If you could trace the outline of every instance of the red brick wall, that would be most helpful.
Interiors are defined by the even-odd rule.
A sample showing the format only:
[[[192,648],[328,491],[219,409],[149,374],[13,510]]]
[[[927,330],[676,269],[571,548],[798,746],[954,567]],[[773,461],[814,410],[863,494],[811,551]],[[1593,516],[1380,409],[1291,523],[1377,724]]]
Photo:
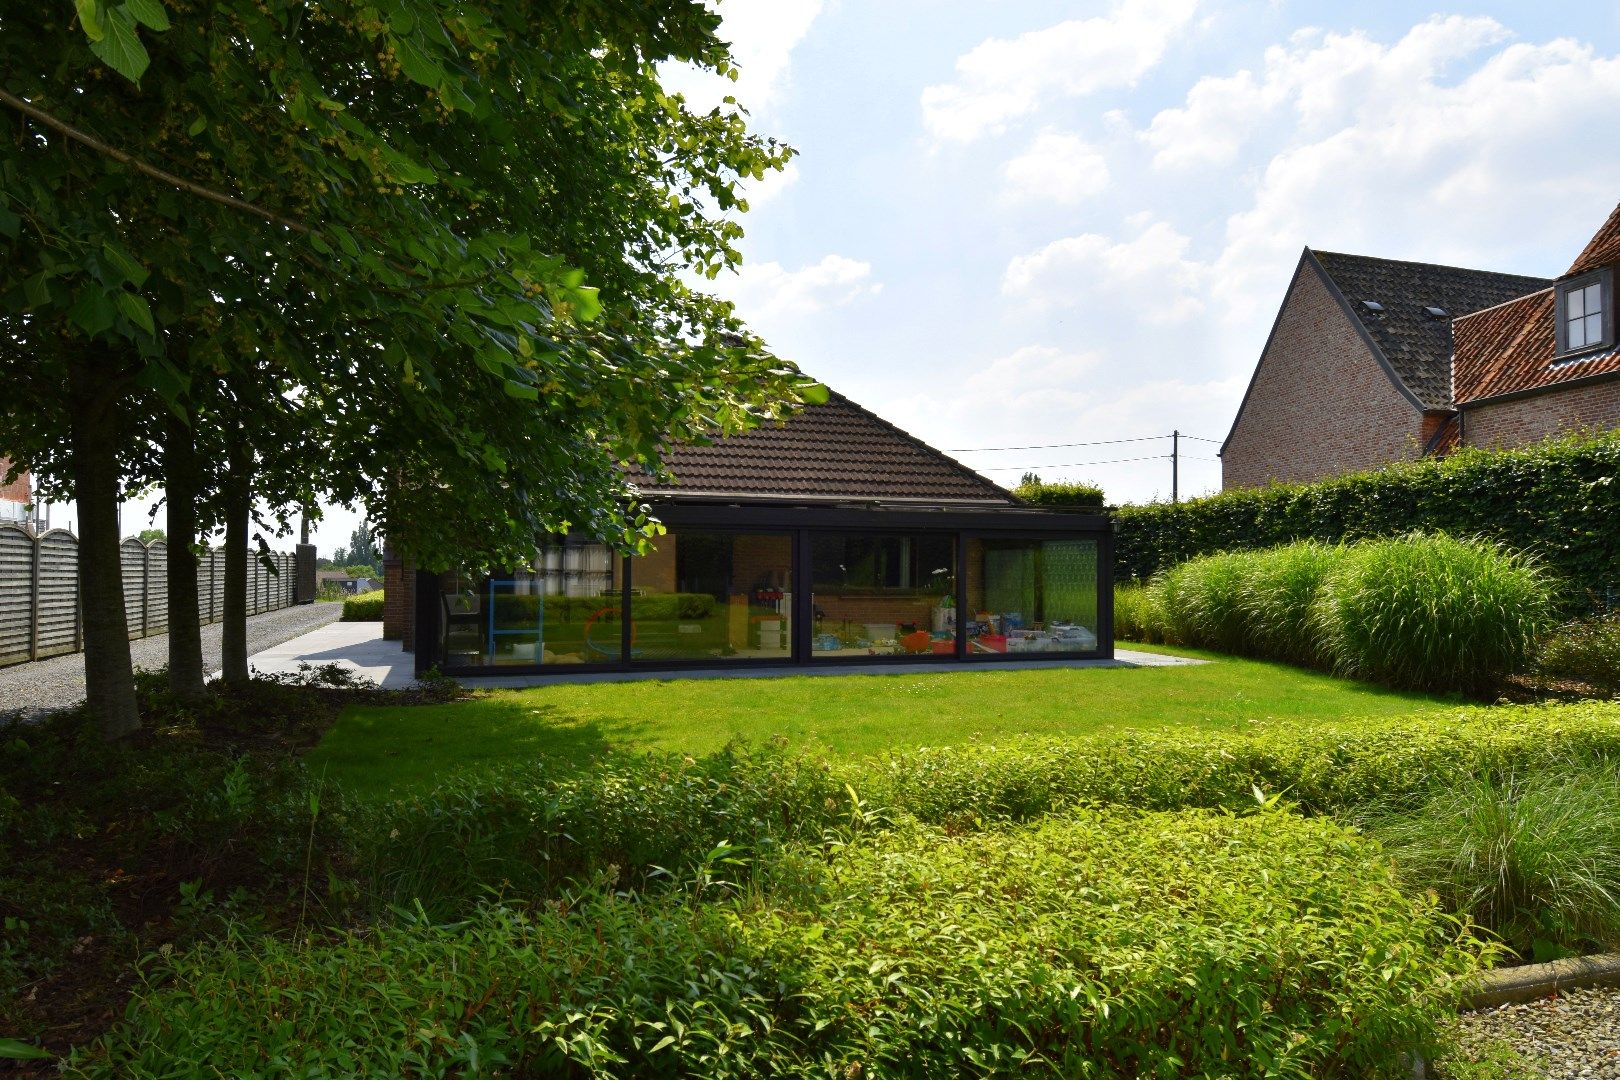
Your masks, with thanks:
[[[1571,429],[1609,429],[1620,427],[1620,381],[1608,381],[1588,385],[1558,389],[1506,402],[1465,409],[1463,415],[1463,438],[1466,445],[1490,448],[1503,448],[1535,442]]]
[[[1273,336],[1261,358],[1253,385],[1223,456],[1223,488],[1259,487],[1273,481],[1308,481],[1418,457],[1424,416],[1395,386],[1314,269],[1304,265],[1288,293]]]
[[[414,651],[414,604],[415,566],[406,563],[391,551],[386,551],[383,559],[384,587],[383,639],[403,641],[405,651]]]
[[[32,499],[32,495],[29,474],[26,472],[20,473],[16,480],[9,484],[4,482],[4,477],[9,470],[11,462],[0,456],[0,500],[22,503],[29,503]]]

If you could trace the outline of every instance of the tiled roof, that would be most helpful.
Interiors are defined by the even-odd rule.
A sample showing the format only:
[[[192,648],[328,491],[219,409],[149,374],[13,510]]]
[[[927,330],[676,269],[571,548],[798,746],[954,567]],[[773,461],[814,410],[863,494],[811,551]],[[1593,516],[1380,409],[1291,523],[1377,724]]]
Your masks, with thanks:
[[[1564,276],[1578,275],[1605,265],[1620,262],[1620,206],[1618,204],[1607,220],[1594,236]]]
[[[1407,388],[1429,409],[1446,409],[1452,406],[1452,319],[1546,288],[1552,282],[1540,278],[1313,250],[1313,254],[1348,301],[1351,309]],[[1362,301],[1373,301],[1383,307],[1378,313],[1365,308]],[[1427,306],[1442,309],[1449,317],[1426,314]]]
[[[1458,404],[1515,392],[1551,386],[1592,375],[1620,371],[1620,351],[1612,349],[1556,363],[1555,289],[1549,288],[1455,321],[1455,390]]]
[[[643,494],[660,496],[729,497],[744,499],[798,498],[1016,504],[1010,493],[843,396],[833,393],[826,404],[809,406],[789,419],[715,441],[712,445],[679,445],[668,452],[664,461],[676,476],[676,484],[657,483],[638,469],[631,476]]]

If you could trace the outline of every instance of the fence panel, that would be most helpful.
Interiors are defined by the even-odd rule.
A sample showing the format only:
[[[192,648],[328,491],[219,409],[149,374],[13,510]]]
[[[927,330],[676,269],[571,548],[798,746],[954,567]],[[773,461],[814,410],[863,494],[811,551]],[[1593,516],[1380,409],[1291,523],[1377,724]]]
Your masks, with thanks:
[[[33,537],[22,528],[0,525],[0,666],[30,659],[33,615],[33,582],[35,543]]]
[[[78,541],[72,534],[62,530],[53,530],[40,537],[39,584],[36,602],[38,610],[38,658],[74,652],[83,646],[79,614],[78,563]]]
[[[23,528],[0,524],[0,666],[77,651],[82,647],[82,626],[79,609],[78,540],[66,530],[53,530],[36,538]],[[131,640],[168,632],[166,543],[158,540],[148,545],[133,537],[120,543],[120,566],[126,619]],[[293,554],[271,552],[267,567],[256,553],[250,553],[245,601],[249,616],[289,607],[296,603],[296,560]],[[198,615],[203,624],[219,622],[223,619],[225,587],[224,552],[216,548],[203,552],[198,565]]]

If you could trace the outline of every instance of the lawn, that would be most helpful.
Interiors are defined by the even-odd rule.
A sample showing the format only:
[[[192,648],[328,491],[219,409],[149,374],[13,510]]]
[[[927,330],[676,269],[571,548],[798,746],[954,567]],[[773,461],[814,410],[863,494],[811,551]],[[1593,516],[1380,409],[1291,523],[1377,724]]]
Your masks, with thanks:
[[[1391,691],[1279,664],[1221,657],[1213,664],[1177,667],[946,671],[889,675],[799,676],[762,679],[651,680],[490,691],[470,700],[420,707],[355,707],[347,710],[309,757],[310,768],[361,793],[421,788],[457,769],[521,762],[541,756],[579,768],[608,751],[664,749],[703,755],[737,739],[758,742],[776,738],[838,756],[866,756],[897,749],[1005,739],[1017,735],[1076,736],[1157,727],[1232,729],[1267,721],[1319,724],[1346,717],[1408,714],[1446,707],[1447,700]],[[1198,656],[1193,650],[1155,650]]]

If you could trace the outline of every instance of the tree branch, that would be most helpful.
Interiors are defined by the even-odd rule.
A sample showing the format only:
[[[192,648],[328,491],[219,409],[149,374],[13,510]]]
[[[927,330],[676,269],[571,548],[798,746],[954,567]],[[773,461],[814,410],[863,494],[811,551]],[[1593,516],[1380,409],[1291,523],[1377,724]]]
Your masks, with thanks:
[[[152,178],[213,202],[260,218],[303,235],[309,235],[314,230],[301,222],[284,217],[268,209],[191,181],[150,164],[83,131],[4,89],[0,89],[0,101],[61,134]]]

